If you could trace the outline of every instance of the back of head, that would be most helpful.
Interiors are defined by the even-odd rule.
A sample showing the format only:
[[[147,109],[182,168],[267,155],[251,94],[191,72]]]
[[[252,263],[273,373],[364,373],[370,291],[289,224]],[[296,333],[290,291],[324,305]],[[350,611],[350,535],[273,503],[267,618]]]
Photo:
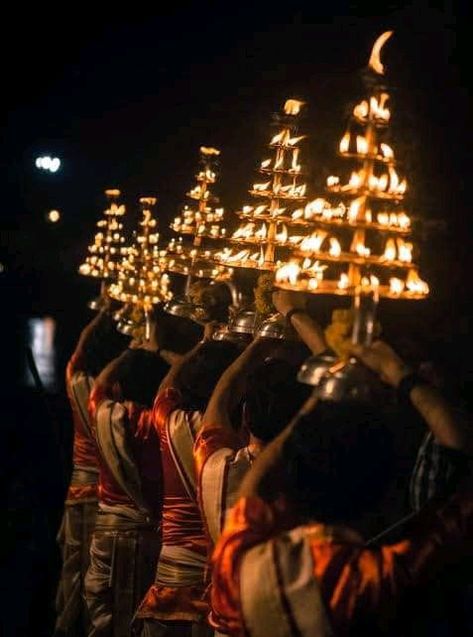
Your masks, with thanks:
[[[129,352],[129,355],[121,368],[119,380],[121,387],[124,400],[128,400],[148,407],[152,406],[158,390],[159,386],[169,370],[169,365],[159,356],[152,352],[141,349],[136,349]]]
[[[311,387],[297,382],[297,368],[285,360],[279,359],[268,359],[252,372],[248,378],[245,399],[245,419],[250,432],[257,438],[263,442],[268,442],[277,436],[291,420],[311,392]]]
[[[302,418],[284,445],[284,458],[287,472],[286,481],[288,496],[292,504],[302,517],[327,523],[346,523],[360,518],[378,504],[386,489],[390,473],[392,455],[390,435],[381,412],[374,407],[357,403],[326,403],[318,404],[312,413]]]
[[[183,354],[191,350],[198,342],[202,338],[203,328],[199,325],[190,319],[171,315],[165,312],[159,307],[155,312],[157,338],[160,348],[164,350],[168,350],[176,353]]]
[[[115,322],[109,314],[103,316],[84,345],[83,354],[86,370],[91,376],[96,377],[106,365],[118,356],[128,346],[129,338],[124,336],[117,331]]]
[[[182,394],[184,408],[204,411],[217,382],[221,375],[230,364],[236,359],[240,352],[238,346],[231,342],[225,341],[207,341],[197,351],[180,369],[175,380],[176,386]]]

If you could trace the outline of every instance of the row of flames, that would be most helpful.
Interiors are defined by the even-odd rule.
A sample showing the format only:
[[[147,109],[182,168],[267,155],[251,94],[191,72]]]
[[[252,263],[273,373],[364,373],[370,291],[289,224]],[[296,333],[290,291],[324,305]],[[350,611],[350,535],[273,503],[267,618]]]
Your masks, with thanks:
[[[302,252],[320,252],[323,243],[329,243],[328,255],[333,258],[340,257],[342,253],[342,248],[339,240],[334,237],[328,237],[329,233],[320,229],[307,236],[294,235],[289,237],[287,226],[283,223],[280,231],[276,233],[272,242],[277,245],[297,248]],[[386,241],[384,253],[379,258],[380,262],[397,261],[408,263],[412,262],[412,256],[413,244],[400,238],[395,239],[390,238]],[[232,239],[240,241],[263,242],[268,238],[268,226],[264,223],[258,228],[256,222],[249,222],[233,233]],[[351,246],[350,252],[367,257],[371,255],[371,250],[365,246],[363,241],[356,237]]]
[[[208,233],[213,238],[225,237],[226,233],[226,229],[220,227],[224,213],[224,208],[215,208],[217,209],[208,208],[204,211],[194,210],[185,205],[180,216],[176,217],[171,225],[171,229],[177,232],[194,234],[199,235]]]
[[[340,291],[356,287],[351,283],[349,274],[345,272],[340,274],[339,278],[336,282],[324,280],[324,272],[328,268],[317,260],[313,262],[307,258],[300,264],[296,262],[291,262],[282,265],[276,270],[275,279],[278,284],[289,284],[292,288],[311,291],[320,290],[334,291],[334,287]],[[423,296],[428,294],[429,290],[428,284],[419,277],[417,270],[410,269],[405,280],[395,277],[390,277],[387,295],[395,297],[405,293],[415,296]],[[380,287],[379,279],[373,275],[369,277],[361,277],[361,288],[374,287]]]
[[[353,115],[360,123],[365,124],[372,122],[386,125],[389,122],[391,115],[390,109],[386,105],[389,98],[389,94],[384,92],[380,94],[379,98],[375,96],[370,97],[369,100],[363,100],[354,107],[353,111]]]
[[[383,142],[379,144],[379,150],[377,146],[370,148],[369,142],[367,138],[361,135],[354,136],[350,132],[346,132],[339,144],[339,150],[341,154],[349,154],[353,145],[353,138],[355,148],[353,149],[356,153],[358,155],[364,156],[369,154],[383,161],[390,161],[394,160],[394,152],[390,145]]]
[[[272,184],[271,181],[261,183],[257,183],[253,184],[252,192],[256,193],[260,196],[288,198],[292,198],[296,199],[305,197],[306,189],[306,184],[301,184],[299,185],[295,183],[286,185],[278,184]]]
[[[303,208],[299,208],[293,211],[287,221],[291,222],[308,221],[323,221],[346,220],[353,223],[360,221],[359,214],[362,201],[361,197],[352,201],[348,207],[342,201],[335,206],[324,198],[317,198],[310,202]],[[402,211],[398,213],[380,211],[375,218],[378,225],[387,229],[407,231],[410,227],[411,221],[407,214]],[[270,212],[267,205],[262,205],[255,207],[245,205],[239,214],[242,218],[249,217],[255,219],[269,216],[274,219],[285,216],[286,208],[277,208]],[[363,222],[367,224],[373,223],[373,215],[371,210],[365,210]],[[238,235],[233,234],[232,238],[245,237],[245,233]]]
[[[298,160],[299,160],[300,149],[295,147],[292,151],[292,157],[290,167],[285,168],[284,163],[285,156],[286,155],[282,154],[273,161],[271,158],[263,160],[260,166],[260,170],[263,172],[270,171],[284,171],[290,174],[294,174],[295,175],[301,173],[302,167]]]
[[[341,185],[339,176],[330,175],[327,179],[327,188],[334,192],[349,192],[364,187],[372,194],[375,195],[384,193],[398,197],[404,195],[407,189],[407,182],[405,178],[401,181],[395,169],[390,165],[388,171],[379,176],[370,173],[367,180],[363,169],[359,171],[352,171],[348,183]]]

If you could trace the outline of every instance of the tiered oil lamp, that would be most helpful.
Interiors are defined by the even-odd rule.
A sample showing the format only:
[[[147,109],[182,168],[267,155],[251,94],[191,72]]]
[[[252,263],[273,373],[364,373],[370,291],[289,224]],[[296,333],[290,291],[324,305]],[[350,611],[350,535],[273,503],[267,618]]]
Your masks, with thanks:
[[[94,310],[101,310],[106,303],[107,285],[116,280],[118,267],[125,252],[125,238],[122,233],[123,229],[122,219],[125,212],[125,206],[119,203],[120,191],[116,189],[109,189],[104,191],[109,204],[102,219],[97,222],[98,231],[95,235],[93,244],[88,246],[88,255],[79,268],[79,274],[101,280],[101,292],[99,296],[89,301],[88,306]]]
[[[353,164],[349,177],[345,180],[335,175],[327,178],[327,187],[330,197],[316,199],[292,215],[288,225],[298,225],[305,236],[295,247],[292,259],[279,267],[275,275],[276,285],[282,288],[320,294],[350,295],[354,298],[355,322],[352,340],[359,343],[370,342],[370,332],[366,324],[372,322],[378,298],[385,297],[395,299],[421,299],[426,297],[429,291],[428,285],[419,277],[418,268],[413,262],[414,245],[410,240],[411,222],[402,202],[408,185],[406,179],[399,176],[397,164],[392,146],[385,141],[392,112],[388,108],[389,95],[383,80],[384,68],[380,59],[381,48],[393,32],[386,32],[379,37],[374,46],[364,78],[368,96],[354,107],[348,127],[339,145],[339,154]],[[360,380],[361,368],[352,361],[340,362],[335,360],[321,361],[316,357],[309,360],[301,372],[301,379],[312,384],[322,383],[321,395],[326,398],[355,397],[367,396],[370,388]],[[332,374],[325,374],[328,368],[332,369]]]
[[[288,99],[284,105],[283,112],[275,115],[274,122],[278,132],[273,135],[269,143],[269,156],[262,161],[259,171],[263,176],[264,181],[254,184],[249,192],[256,200],[255,205],[245,205],[237,214],[241,221],[239,226],[229,239],[232,246],[227,246],[214,255],[218,263],[231,268],[240,268],[272,273],[292,248],[302,240],[303,236],[290,236],[286,221],[306,199],[306,184],[302,182],[302,167],[300,161],[300,143],[305,137],[298,134],[299,116],[304,103],[295,99]],[[262,324],[260,318],[255,311],[245,310],[244,315],[235,317],[235,328],[251,334],[258,330],[261,335],[279,338],[283,336],[284,326],[278,314]]]
[[[142,215],[133,245],[127,249],[127,253],[119,267],[117,280],[109,288],[108,293],[110,297],[126,304],[116,317],[118,321],[117,328],[120,332],[129,335],[144,332],[144,337],[149,339],[151,311],[155,305],[169,300],[172,295],[169,288],[169,277],[165,272],[166,260],[165,251],[159,250],[158,241],[157,222],[152,214],[152,210],[156,203],[156,199],[152,197],[144,197],[139,199]]]
[[[167,312],[176,316],[182,316],[199,321],[207,319],[205,308],[195,306],[190,297],[190,289],[193,281],[197,279],[210,279],[210,286],[216,281],[224,281],[229,279],[231,274],[228,269],[216,264],[212,257],[213,250],[209,244],[226,239],[226,230],[222,225],[225,210],[221,207],[217,207],[219,200],[211,191],[211,187],[217,181],[218,158],[221,152],[214,148],[201,146],[200,151],[200,163],[195,186],[187,193],[187,197],[192,200],[193,204],[184,206],[179,216],[172,221],[171,228],[179,235],[170,241],[167,247],[168,258],[167,271],[186,276],[183,296],[176,296],[164,306]],[[235,288],[230,285],[231,293],[235,295]]]

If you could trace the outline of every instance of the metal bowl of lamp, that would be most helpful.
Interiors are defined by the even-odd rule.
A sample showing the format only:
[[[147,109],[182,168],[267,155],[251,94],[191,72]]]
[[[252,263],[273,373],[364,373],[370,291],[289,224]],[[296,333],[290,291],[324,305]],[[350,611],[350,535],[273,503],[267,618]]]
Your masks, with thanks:
[[[272,315],[260,324],[255,331],[255,337],[277,339],[281,340],[287,338],[287,333],[286,322],[284,318],[281,314],[277,313]]]
[[[173,297],[171,300],[164,304],[163,309],[168,314],[178,317],[189,318],[193,320],[193,314],[195,310],[195,306],[189,300],[184,297]]]
[[[230,331],[239,334],[243,334],[250,335],[252,338],[254,333],[257,319],[256,312],[250,309],[240,309],[231,316],[228,326]]]
[[[131,304],[124,306],[122,309],[115,313],[114,317],[117,321],[117,325],[116,327],[117,331],[127,336],[136,336],[137,331],[146,331],[147,321],[145,314],[139,311]]]
[[[339,402],[346,401],[369,402],[376,400],[383,394],[383,387],[376,375],[353,358],[343,361],[331,355],[312,356],[301,367],[298,376],[300,382],[314,386],[317,397],[321,400]]]
[[[217,341],[223,341],[235,343],[235,344],[245,346],[252,340],[251,334],[247,333],[241,333],[233,331],[230,328],[228,324],[221,324],[217,329],[212,336],[212,340]]]

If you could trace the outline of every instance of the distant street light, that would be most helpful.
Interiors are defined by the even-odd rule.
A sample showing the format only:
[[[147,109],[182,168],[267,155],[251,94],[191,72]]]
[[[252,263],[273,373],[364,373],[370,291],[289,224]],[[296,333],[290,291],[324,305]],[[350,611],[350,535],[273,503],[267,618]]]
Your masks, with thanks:
[[[47,221],[51,223],[57,223],[60,219],[61,216],[59,211],[57,210],[52,210],[47,213]]]
[[[60,159],[56,157],[51,158],[50,156],[43,156],[39,157],[35,160],[35,164],[38,169],[47,170],[52,173],[54,173],[58,171],[61,165]]]

